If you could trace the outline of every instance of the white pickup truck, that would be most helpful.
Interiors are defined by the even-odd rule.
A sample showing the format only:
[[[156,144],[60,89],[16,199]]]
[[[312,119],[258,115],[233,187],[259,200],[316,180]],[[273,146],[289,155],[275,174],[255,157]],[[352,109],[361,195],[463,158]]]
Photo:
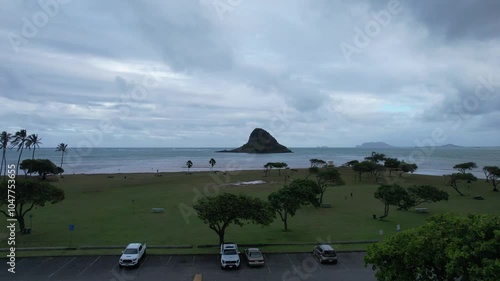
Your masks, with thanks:
[[[120,267],[129,266],[138,266],[142,258],[145,256],[146,252],[146,244],[138,243],[130,243],[122,253],[122,254],[119,260],[119,265]]]
[[[238,249],[237,245],[234,243],[224,243],[226,244],[221,244],[220,250],[221,258],[221,269],[230,268],[239,268],[240,266],[240,261]]]

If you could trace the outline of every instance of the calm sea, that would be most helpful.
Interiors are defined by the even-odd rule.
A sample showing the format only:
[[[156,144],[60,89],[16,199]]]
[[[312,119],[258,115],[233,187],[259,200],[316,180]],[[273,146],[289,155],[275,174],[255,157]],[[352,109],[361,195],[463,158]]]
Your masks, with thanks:
[[[309,159],[316,158],[334,162],[338,166],[350,160],[360,160],[369,155],[374,151],[412,163],[416,163],[419,167],[417,173],[421,174],[436,175],[448,174],[453,171],[452,167],[456,164],[471,161],[476,162],[479,167],[472,172],[477,176],[485,178],[481,168],[486,165],[493,165],[500,166],[500,147],[456,148],[441,148],[437,147],[376,149],[356,148],[291,148],[294,153],[278,154],[255,154],[221,153],[214,152],[225,148],[104,148],[78,149],[69,147],[64,159],[63,167],[66,174],[81,173],[85,174],[106,173],[155,172],[170,172],[186,170],[186,162],[190,160],[194,163],[192,171],[205,171],[210,169],[209,160],[213,157],[216,161],[215,170],[250,170],[261,169],[266,162],[285,162],[292,168],[304,168],[309,167]],[[52,160],[55,164],[60,165],[61,153],[52,148],[40,148],[36,150],[35,158],[44,158]],[[16,151],[8,149],[7,158],[8,163],[16,163],[18,155]],[[25,150],[21,159],[30,158],[32,151]]]

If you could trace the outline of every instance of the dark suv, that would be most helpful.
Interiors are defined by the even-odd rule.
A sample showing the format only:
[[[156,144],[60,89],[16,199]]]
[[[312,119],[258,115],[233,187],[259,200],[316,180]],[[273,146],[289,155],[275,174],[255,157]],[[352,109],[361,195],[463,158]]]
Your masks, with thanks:
[[[319,263],[323,263],[327,262],[336,264],[337,262],[337,256],[335,251],[330,245],[326,244],[322,244],[317,246],[313,249],[313,256],[318,259]]]

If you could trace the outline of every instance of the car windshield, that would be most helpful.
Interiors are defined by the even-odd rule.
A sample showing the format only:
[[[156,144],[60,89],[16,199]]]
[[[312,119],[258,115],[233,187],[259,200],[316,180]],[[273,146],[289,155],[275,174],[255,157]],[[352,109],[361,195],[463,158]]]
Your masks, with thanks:
[[[235,249],[226,249],[228,250],[224,250],[224,255],[236,255],[237,253]]]
[[[262,254],[259,252],[249,252],[249,257],[254,258],[262,258]]]
[[[136,249],[126,249],[124,252],[124,254],[137,254],[138,252],[138,250]]]
[[[324,256],[329,257],[335,257],[336,255],[335,251],[324,251]]]

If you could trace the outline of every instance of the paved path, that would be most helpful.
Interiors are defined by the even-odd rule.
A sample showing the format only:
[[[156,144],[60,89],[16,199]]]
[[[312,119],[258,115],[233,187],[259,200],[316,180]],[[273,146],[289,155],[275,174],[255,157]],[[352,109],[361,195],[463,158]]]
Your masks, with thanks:
[[[239,270],[221,270],[217,255],[147,255],[139,268],[118,268],[118,256],[83,256],[18,258],[16,262],[16,274],[7,272],[6,259],[0,259],[1,265],[0,280],[25,281],[53,280],[58,281],[74,280],[83,281],[153,281],[157,280],[192,281],[195,275],[199,273],[203,275],[202,281],[257,280],[307,281],[324,280],[361,281],[375,281],[374,272],[370,269],[364,267],[363,257],[365,253],[338,253],[339,262],[335,265],[320,264],[309,254],[265,254],[266,266],[258,268],[250,268],[243,264]]]

